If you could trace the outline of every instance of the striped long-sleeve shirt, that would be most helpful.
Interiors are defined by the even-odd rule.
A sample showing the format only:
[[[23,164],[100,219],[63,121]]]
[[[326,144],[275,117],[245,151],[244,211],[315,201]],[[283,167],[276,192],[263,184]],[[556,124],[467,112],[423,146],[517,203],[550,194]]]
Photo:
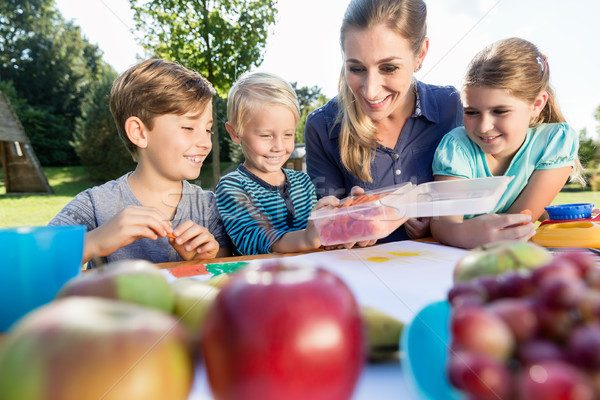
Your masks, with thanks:
[[[241,164],[237,170],[223,177],[216,187],[217,205],[227,232],[231,238],[237,252],[244,255],[270,253],[272,245],[288,232],[302,229],[306,227],[309,214],[316,203],[316,195],[314,186],[305,172],[283,169],[287,179],[282,185],[274,186],[269,184],[255,175]]]

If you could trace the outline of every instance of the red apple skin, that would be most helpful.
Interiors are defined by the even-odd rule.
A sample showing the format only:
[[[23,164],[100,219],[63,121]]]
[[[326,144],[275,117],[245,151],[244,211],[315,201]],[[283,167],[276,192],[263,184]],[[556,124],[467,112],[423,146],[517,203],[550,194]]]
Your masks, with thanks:
[[[268,400],[273,399],[350,399],[366,358],[366,344],[358,306],[349,288],[335,275],[323,269],[280,264],[271,264],[263,267],[247,269],[232,280],[218,295],[206,319],[203,332],[202,345],[210,386],[216,399]]]
[[[184,400],[188,398],[193,379],[193,358],[188,334],[184,327],[171,315],[145,307],[120,301],[99,298],[71,296],[64,299],[56,300],[27,314],[13,328],[2,344],[0,355],[0,399],[89,400],[115,400],[134,399],[157,400]]]
[[[512,356],[515,345],[515,340],[511,331],[505,322],[498,316],[492,312],[482,307],[469,306],[453,310],[450,323],[453,349],[461,351],[472,351],[487,355],[503,362]]]
[[[564,362],[558,361],[547,361],[534,364],[522,369],[519,373],[517,381],[518,400],[594,400],[594,395],[593,386],[588,376],[574,366]]]

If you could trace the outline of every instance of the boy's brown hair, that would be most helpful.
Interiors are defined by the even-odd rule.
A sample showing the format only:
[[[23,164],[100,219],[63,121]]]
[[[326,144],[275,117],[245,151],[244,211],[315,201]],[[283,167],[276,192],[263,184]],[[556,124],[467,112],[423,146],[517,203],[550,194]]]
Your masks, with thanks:
[[[215,90],[210,82],[198,73],[173,62],[160,59],[149,59],[139,64],[132,66],[115,80],[111,89],[110,108],[120,136],[131,155],[136,161],[138,148],[129,139],[125,130],[125,122],[132,116],[139,117],[148,128],[152,130],[154,118],[167,114],[183,115],[187,113],[201,113],[214,96]]]

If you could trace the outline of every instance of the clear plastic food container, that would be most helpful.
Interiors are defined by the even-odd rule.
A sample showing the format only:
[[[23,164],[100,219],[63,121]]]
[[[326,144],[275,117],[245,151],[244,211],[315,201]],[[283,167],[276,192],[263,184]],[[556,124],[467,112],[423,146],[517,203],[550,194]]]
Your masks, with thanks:
[[[330,245],[376,239],[386,237],[401,225],[404,218],[429,217],[448,215],[466,215],[487,213],[493,209],[504,192],[512,177],[500,176],[496,177],[465,179],[431,182],[418,185],[406,183],[366,192],[360,196],[348,197],[342,200],[338,208],[323,208],[312,212],[309,219],[313,221],[318,231],[322,245]]]

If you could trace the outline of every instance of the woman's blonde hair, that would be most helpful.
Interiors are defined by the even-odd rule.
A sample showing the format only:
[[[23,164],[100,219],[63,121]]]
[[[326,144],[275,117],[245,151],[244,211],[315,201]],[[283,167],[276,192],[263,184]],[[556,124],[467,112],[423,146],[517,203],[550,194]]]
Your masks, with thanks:
[[[227,114],[229,122],[232,124],[238,135],[243,136],[244,127],[251,118],[253,113],[258,109],[267,104],[283,106],[292,112],[297,123],[300,117],[299,105],[296,94],[292,86],[286,81],[280,77],[274,74],[265,72],[248,72],[241,75],[232,87],[229,92],[227,104]]]
[[[463,88],[476,87],[486,87],[506,90],[510,95],[522,100],[529,104],[533,104],[538,95],[543,91],[547,91],[548,97],[546,104],[538,116],[530,122],[530,127],[534,127],[544,123],[565,123],[566,119],[560,110],[556,96],[550,84],[550,70],[547,57],[539,51],[536,45],[524,39],[514,37],[495,42],[477,53],[468,67]],[[577,156],[571,179],[586,184],[582,176],[583,169]]]
[[[364,30],[383,23],[390,29],[410,42],[415,55],[419,53],[426,37],[426,20],[427,12],[425,3],[421,0],[352,0],[346,10],[341,27],[340,42],[343,51],[345,37],[348,31],[352,29]],[[345,68],[342,66],[338,89],[339,108],[337,121],[340,125],[340,134],[339,147],[341,159],[343,166],[362,180],[371,182],[371,163],[373,156],[373,150],[377,147],[376,134],[376,128],[373,122],[361,109],[347,83],[345,77]]]

